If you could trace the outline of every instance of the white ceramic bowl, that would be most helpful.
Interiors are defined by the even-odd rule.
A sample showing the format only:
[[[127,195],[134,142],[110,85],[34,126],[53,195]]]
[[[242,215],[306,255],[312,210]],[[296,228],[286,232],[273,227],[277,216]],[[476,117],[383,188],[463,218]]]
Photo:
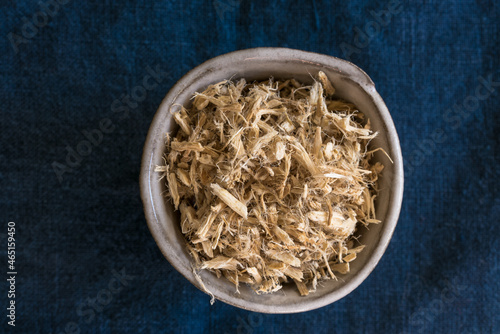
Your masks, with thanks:
[[[186,248],[186,242],[180,230],[179,215],[161,194],[165,191],[164,182],[158,182],[159,175],[154,172],[154,167],[163,163],[162,156],[165,151],[164,134],[177,128],[170,112],[178,110],[178,105],[189,106],[193,93],[203,91],[208,85],[230,78],[246,78],[247,82],[272,77],[279,79],[294,78],[303,83],[310,83],[319,70],[324,71],[336,87],[336,95],[355,104],[371,121],[372,128],[380,134],[372,143],[373,147],[381,147],[392,157],[393,165],[381,151],[374,156],[375,161],[380,161],[386,166],[380,184],[381,191],[376,201],[376,216],[383,221],[380,225],[370,225],[370,229],[358,231],[363,236],[358,240],[367,246],[351,264],[351,272],[345,275],[340,275],[338,280],[323,281],[315,292],[304,297],[300,296],[294,284],[286,285],[282,290],[272,294],[258,295],[244,284],[240,288],[240,294],[236,293],[234,285],[224,278],[219,278],[204,269],[200,273],[204,284],[214,295],[216,299],[247,310],[268,313],[291,313],[307,311],[327,305],[345,296],[362,283],[375,267],[382,256],[391,238],[397,222],[401,206],[403,191],[403,167],[401,151],[397,133],[387,108],[368,75],[352,63],[330,56],[284,48],[255,48],[222,55],[209,60],[190,71],[175,84],[162,102],[152,122],[144,148],[140,178],[142,199],[149,229],[162,252],[172,266],[197,287],[201,289],[192,271],[192,260]]]

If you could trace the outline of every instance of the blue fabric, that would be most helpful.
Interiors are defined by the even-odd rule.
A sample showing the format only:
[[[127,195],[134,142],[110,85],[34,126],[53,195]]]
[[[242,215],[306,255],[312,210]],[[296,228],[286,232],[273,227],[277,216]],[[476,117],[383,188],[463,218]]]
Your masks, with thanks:
[[[1,272],[7,273],[7,221],[16,222],[16,331],[22,333],[396,333],[499,333],[499,180],[500,4],[494,1],[349,1],[266,1],[258,0],[170,1],[140,1],[0,0],[0,108],[1,112],[0,151]],[[406,182],[402,212],[393,239],[377,268],[359,288],[338,302],[318,310],[294,315],[266,315],[247,312],[219,302],[210,307],[209,298],[177,273],[162,256],[147,228],[139,195],[138,178],[143,144],[153,115],[167,91],[188,70],[210,58],[234,50],[259,46],[281,46],[317,52],[352,60],[371,76],[391,113],[399,133],[405,162]],[[5,280],[0,289],[1,332],[15,332],[7,323],[8,286]]]

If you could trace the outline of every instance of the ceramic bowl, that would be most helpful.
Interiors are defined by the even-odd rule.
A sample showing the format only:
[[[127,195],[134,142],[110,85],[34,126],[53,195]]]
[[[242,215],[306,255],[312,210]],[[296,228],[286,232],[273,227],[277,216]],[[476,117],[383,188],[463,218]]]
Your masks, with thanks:
[[[211,272],[204,270],[200,271],[200,276],[208,290],[212,292],[216,299],[247,310],[266,313],[292,313],[312,310],[332,303],[347,295],[362,283],[377,265],[389,243],[398,220],[403,194],[403,165],[398,135],[388,110],[375,88],[374,84],[365,72],[350,62],[330,56],[284,48],[255,48],[228,53],[209,60],[191,70],[174,85],[164,99],[154,117],[146,141],[143,154],[140,179],[141,194],[148,226],[158,246],[171,265],[196,287],[201,288],[193,273],[192,266],[193,261],[186,248],[186,242],[180,230],[178,213],[162,194],[166,190],[164,183],[158,181],[159,175],[154,172],[154,167],[163,163],[165,133],[177,130],[171,112],[177,111],[180,105],[189,106],[194,92],[201,92],[209,85],[227,79],[245,78],[247,82],[273,77],[279,79],[294,78],[303,83],[311,83],[320,69],[329,77],[336,89],[336,95],[355,104],[370,120],[373,129],[380,133],[372,143],[373,147],[382,147],[392,159],[392,164],[382,152],[375,153],[374,159],[383,163],[386,167],[380,181],[380,193],[376,200],[376,215],[383,223],[370,226],[370,230],[362,229],[356,233],[362,235],[359,241],[367,246],[351,264],[351,271],[345,275],[338,275],[338,280],[321,281],[316,291],[304,297],[300,296],[294,284],[286,285],[279,292],[259,296],[243,283],[239,289],[240,293],[236,293],[235,286],[224,278],[218,278]]]

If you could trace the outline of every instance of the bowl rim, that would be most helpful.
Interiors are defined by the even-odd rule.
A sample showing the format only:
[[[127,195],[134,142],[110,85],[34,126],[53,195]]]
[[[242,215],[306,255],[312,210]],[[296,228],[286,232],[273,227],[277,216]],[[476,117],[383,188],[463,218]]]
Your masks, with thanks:
[[[295,49],[279,47],[259,47],[230,52],[212,58],[193,68],[178,80],[171,88],[160,104],[154,116],[148,131],[142,155],[140,173],[140,192],[146,220],[150,231],[159,249],[171,265],[189,281],[200,290],[206,293],[198,281],[194,278],[193,273],[177,264],[181,261],[170,251],[168,243],[161,236],[154,224],[157,220],[150,183],[154,145],[154,139],[158,134],[154,130],[162,117],[162,110],[166,104],[173,100],[183,91],[188,88],[187,83],[209,70],[213,64],[227,59],[234,63],[233,57],[243,60],[253,58],[271,58],[275,59],[276,55],[284,56],[284,60],[291,59],[326,67],[342,72],[346,72],[370,97],[376,108],[382,122],[386,126],[388,134],[388,145],[393,153],[394,171],[391,182],[392,194],[391,199],[377,245],[369,256],[365,265],[344,284],[337,289],[329,293],[311,300],[304,299],[303,303],[283,305],[268,305],[251,302],[242,299],[220,296],[217,291],[211,291],[216,299],[236,307],[256,312],[278,314],[286,314],[310,311],[330,304],[346,296],[360,285],[374,269],[385,252],[391,239],[398,221],[403,198],[404,180],[403,161],[399,139],[393,120],[384,102],[376,90],[373,81],[365,72],[353,63],[333,56]],[[275,56],[269,57],[270,51]]]

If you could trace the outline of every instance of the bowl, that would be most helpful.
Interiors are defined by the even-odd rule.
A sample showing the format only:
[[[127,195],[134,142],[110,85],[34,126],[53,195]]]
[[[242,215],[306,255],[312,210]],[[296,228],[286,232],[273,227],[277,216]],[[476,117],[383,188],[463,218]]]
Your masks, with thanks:
[[[285,48],[254,48],[225,54],[209,60],[191,70],[174,85],[164,99],[155,115],[148,133],[143,153],[140,180],[141,195],[148,226],[160,250],[173,267],[195,286],[204,291],[193,272],[193,261],[186,247],[186,241],[180,230],[180,216],[162,194],[166,190],[164,182],[159,182],[159,175],[153,171],[155,166],[163,163],[162,157],[165,152],[164,138],[166,132],[174,131],[177,127],[171,112],[179,111],[180,105],[189,106],[194,92],[201,92],[209,85],[227,79],[245,78],[247,82],[267,79],[272,76],[277,79],[294,78],[304,83],[311,83],[320,69],[329,77],[336,89],[336,96],[352,102],[371,120],[372,128],[380,133],[372,142],[373,146],[383,148],[391,158],[393,163],[380,151],[372,158],[386,165],[380,181],[380,192],[375,203],[377,218],[383,222],[361,230],[360,242],[367,246],[352,263],[349,274],[338,275],[338,280],[327,280],[318,285],[317,291],[306,296],[300,296],[294,284],[285,285],[282,290],[271,294],[259,295],[242,283],[237,294],[234,284],[204,269],[199,272],[201,279],[208,290],[219,300],[243,309],[266,313],[291,313],[302,312],[325,306],[347,295],[362,283],[376,266],[386,249],[396,226],[402,202],[403,188],[403,164],[398,135],[388,110],[368,75],[352,63],[331,56]]]

